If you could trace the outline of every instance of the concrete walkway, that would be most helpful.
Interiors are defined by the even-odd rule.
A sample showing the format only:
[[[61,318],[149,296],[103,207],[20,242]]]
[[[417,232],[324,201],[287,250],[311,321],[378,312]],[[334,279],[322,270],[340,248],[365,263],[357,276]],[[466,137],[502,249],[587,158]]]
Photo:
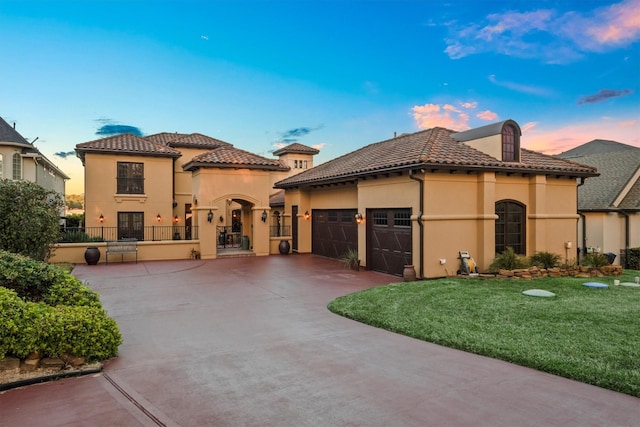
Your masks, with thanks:
[[[120,325],[124,338],[119,357],[109,362],[101,374],[15,389],[0,394],[0,426],[487,426],[640,426],[640,399],[503,362],[430,344],[354,322],[330,313],[325,307],[334,297],[400,279],[373,272],[344,270],[338,262],[310,255],[291,255],[202,261],[146,262],[75,267],[74,273],[101,294],[104,306]]]

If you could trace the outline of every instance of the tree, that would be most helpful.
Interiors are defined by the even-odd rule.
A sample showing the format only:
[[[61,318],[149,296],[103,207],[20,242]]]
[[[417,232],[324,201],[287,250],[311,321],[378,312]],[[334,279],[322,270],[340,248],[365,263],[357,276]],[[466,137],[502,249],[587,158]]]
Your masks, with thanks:
[[[60,235],[60,214],[65,202],[59,194],[28,181],[14,181],[4,179],[0,181],[0,249],[28,256],[34,259],[44,261],[51,256],[51,245],[57,241]]]

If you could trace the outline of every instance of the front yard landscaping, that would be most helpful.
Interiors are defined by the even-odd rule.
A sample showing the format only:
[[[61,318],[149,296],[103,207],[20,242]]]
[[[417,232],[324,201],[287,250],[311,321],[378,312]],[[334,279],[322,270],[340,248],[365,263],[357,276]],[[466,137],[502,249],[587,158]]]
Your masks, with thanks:
[[[336,299],[329,304],[329,309],[338,314],[370,325],[441,345],[495,358],[635,396],[640,398],[640,287],[613,286],[614,277],[597,278],[599,282],[607,283],[609,288],[597,289],[582,286],[591,279],[566,277],[529,280],[456,278],[393,284],[370,289]],[[521,292],[535,288],[553,292],[557,296],[549,298],[525,296]],[[640,271],[624,270],[622,275],[614,278],[623,282],[633,282]]]

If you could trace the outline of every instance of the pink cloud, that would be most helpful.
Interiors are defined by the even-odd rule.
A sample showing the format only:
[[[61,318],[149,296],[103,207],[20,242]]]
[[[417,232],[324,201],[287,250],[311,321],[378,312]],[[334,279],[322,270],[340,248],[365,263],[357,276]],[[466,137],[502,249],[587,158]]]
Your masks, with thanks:
[[[572,123],[559,128],[551,129],[539,128],[534,124],[529,128],[526,124],[523,128],[522,140],[522,147],[532,150],[550,154],[557,154],[596,139],[612,140],[626,144],[640,147],[640,123],[636,120],[625,120],[617,122],[610,118],[602,118],[598,120]]]
[[[436,104],[426,104],[422,105],[417,105],[412,108],[413,116],[419,129],[428,129],[434,127],[444,127],[450,129],[459,131],[469,129],[469,115],[459,110],[450,104],[445,104],[441,106]]]
[[[481,118],[479,119],[490,121],[494,120],[498,118],[498,116],[496,113],[489,110],[486,110],[476,114],[476,117]]]
[[[478,103],[474,101],[475,102],[466,102],[461,104],[461,107],[468,109],[473,109],[477,108]]]
[[[585,32],[591,36],[598,42],[602,44],[624,44],[636,40],[640,35],[640,0],[629,0],[604,8],[594,16],[594,25],[589,27]]]

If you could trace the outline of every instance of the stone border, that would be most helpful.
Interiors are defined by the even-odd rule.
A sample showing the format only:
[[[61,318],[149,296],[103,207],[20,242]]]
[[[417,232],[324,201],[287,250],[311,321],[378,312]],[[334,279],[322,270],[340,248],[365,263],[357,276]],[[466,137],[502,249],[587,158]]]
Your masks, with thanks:
[[[579,266],[571,267],[558,267],[547,269],[543,269],[535,266],[529,268],[510,270],[501,270],[496,274],[479,274],[475,277],[484,278],[524,279],[529,280],[544,277],[567,277],[586,278],[603,277],[618,276],[622,275],[623,270],[621,266],[617,265],[607,265],[600,268]]]

